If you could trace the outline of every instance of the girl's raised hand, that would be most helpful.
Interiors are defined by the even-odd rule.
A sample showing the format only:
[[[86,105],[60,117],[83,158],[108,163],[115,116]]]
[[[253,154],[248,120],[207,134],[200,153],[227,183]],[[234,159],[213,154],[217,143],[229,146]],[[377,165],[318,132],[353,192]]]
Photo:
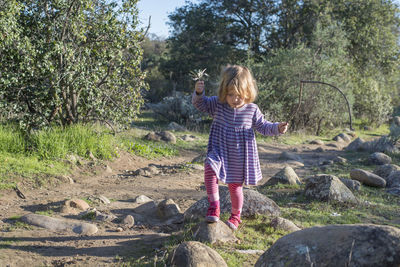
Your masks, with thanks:
[[[288,124],[289,126],[288,122],[282,122],[278,124],[278,129],[280,134],[282,134],[286,133],[288,129]]]
[[[195,86],[195,90],[197,94],[202,94],[204,90],[204,81],[200,80],[196,82]]]

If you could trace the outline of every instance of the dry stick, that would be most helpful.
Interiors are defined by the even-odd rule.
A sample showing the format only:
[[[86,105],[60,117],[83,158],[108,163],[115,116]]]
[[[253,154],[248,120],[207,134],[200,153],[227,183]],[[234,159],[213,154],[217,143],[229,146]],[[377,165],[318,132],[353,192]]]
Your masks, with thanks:
[[[297,108],[291,112],[291,116],[290,114],[288,121],[287,119],[287,122],[290,122],[298,112],[300,108],[302,99],[303,83],[301,80],[300,83],[299,98]]]

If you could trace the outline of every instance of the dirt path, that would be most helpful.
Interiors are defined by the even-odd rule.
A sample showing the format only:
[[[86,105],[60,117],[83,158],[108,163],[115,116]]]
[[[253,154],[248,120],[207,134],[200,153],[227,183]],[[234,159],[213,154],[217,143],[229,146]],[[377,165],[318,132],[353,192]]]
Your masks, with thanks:
[[[94,236],[80,236],[71,232],[56,232],[33,226],[26,229],[25,225],[17,224],[13,217],[39,211],[53,211],[52,217],[61,218],[59,208],[66,199],[77,198],[85,198],[102,195],[113,201],[109,204],[91,204],[99,211],[113,214],[120,218],[130,213],[137,205],[133,200],[140,195],[145,195],[155,200],[172,199],[178,204],[183,212],[206,193],[200,189],[203,184],[203,170],[187,169],[177,169],[172,166],[190,161],[200,153],[185,151],[181,156],[167,159],[150,160],[124,153],[116,161],[106,163],[111,167],[112,173],[108,172],[100,165],[88,168],[77,168],[73,177],[75,184],[60,184],[53,187],[38,189],[21,188],[24,192],[26,199],[19,198],[14,191],[2,191],[0,198],[0,266],[111,266],[118,265],[128,258],[139,259],[143,256],[159,251],[173,232],[161,227],[150,227],[136,226],[121,232],[117,231],[119,224],[108,222],[94,222],[99,230]],[[322,160],[330,158],[343,153],[334,148],[327,147],[327,151],[320,153],[313,151],[319,146],[315,145],[287,146],[276,144],[259,144],[259,153],[265,181],[283,167],[285,163],[278,158],[282,151],[291,152],[301,157],[305,166],[301,167],[291,163],[300,177],[304,177],[310,172],[310,168]],[[150,177],[133,176],[132,172],[152,164],[171,169],[168,173],[163,173]]]

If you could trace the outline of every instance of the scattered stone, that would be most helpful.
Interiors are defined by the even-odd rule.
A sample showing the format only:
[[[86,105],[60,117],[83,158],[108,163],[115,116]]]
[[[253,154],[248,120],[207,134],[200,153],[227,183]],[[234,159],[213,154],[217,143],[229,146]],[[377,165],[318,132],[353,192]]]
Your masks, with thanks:
[[[344,143],[345,141],[341,138],[343,137],[337,136],[336,136],[332,139],[337,142]]]
[[[106,222],[110,222],[116,219],[117,217],[113,214],[107,214],[97,211],[95,211],[95,219],[99,221]]]
[[[345,142],[347,143],[351,142],[352,139],[348,134],[344,133],[340,133],[340,134],[336,136],[340,138]]]
[[[330,143],[325,146],[327,146],[339,149],[342,149],[343,147],[344,142],[337,142],[333,143]]]
[[[345,178],[339,178],[341,182],[347,186],[351,191],[359,191],[361,188],[361,183],[359,181]]]
[[[350,171],[350,178],[358,181],[366,185],[374,187],[385,187],[386,185],[386,181],[382,178],[370,172],[360,169],[354,169]]]
[[[174,131],[187,131],[187,130],[184,126],[180,125],[179,124],[175,122],[170,122],[167,128],[168,129]]]
[[[389,156],[383,153],[379,152],[375,152],[369,156],[368,161],[371,164],[380,165],[389,164],[392,162],[392,158]]]
[[[157,207],[157,214],[159,217],[160,218],[165,220],[170,218],[179,214],[181,214],[181,211],[178,205],[171,199],[167,199],[160,202]]]
[[[123,218],[122,223],[122,224],[129,228],[133,227],[135,223],[134,217],[131,215],[127,215]]]
[[[180,244],[170,255],[168,261],[171,267],[199,267],[203,266],[212,267],[226,267],[227,265],[223,259],[216,251],[205,245],[199,242],[193,241],[188,241]]]
[[[117,227],[116,230],[118,232],[123,232],[124,231],[122,227]]]
[[[85,200],[77,199],[66,200],[65,202],[61,209],[61,213],[70,214],[77,214],[81,211],[86,211],[86,210],[90,209],[90,207],[87,202],[83,201]]]
[[[95,198],[99,200],[98,201],[104,204],[110,204],[111,202],[108,198],[102,195],[99,196]]]
[[[332,160],[336,163],[342,164],[346,164],[347,163],[347,159],[339,156],[336,157]]]
[[[279,207],[275,202],[264,195],[254,190],[245,188],[243,190],[244,198],[244,202],[242,210],[242,217],[251,217],[257,214],[262,214],[270,216],[280,216],[280,211]],[[203,197],[186,210],[184,214],[185,219],[198,218],[204,218],[206,214],[208,207],[208,202],[207,197]],[[230,213],[231,207],[230,196],[228,188],[225,186],[219,186],[220,200],[220,207],[222,213]]]
[[[135,198],[135,203],[139,204],[143,204],[148,202],[153,201],[152,199],[144,195],[141,195]]]
[[[292,153],[285,151],[280,154],[279,159],[286,160],[292,160],[302,162],[302,161],[301,157],[293,153]]]
[[[150,165],[147,167],[139,169],[134,172],[134,175],[146,177],[151,177],[160,173],[159,169],[154,165]]]
[[[151,132],[149,133],[143,137],[144,140],[153,141],[161,141],[161,136],[160,136],[154,132]]]
[[[319,147],[315,149],[314,152],[316,152],[320,153],[325,152],[325,149],[323,147]]]
[[[105,165],[105,172],[110,174],[111,173],[113,172],[112,168],[108,165]]]
[[[151,202],[147,202],[139,206],[134,209],[134,212],[139,214],[146,215],[155,216],[153,215],[157,214],[157,206],[155,202],[156,201],[149,201]]]
[[[181,136],[180,138],[184,141],[185,141],[189,142],[194,141],[198,139],[196,136],[192,135],[186,135],[188,134]]]
[[[284,236],[277,240],[256,262],[255,267],[278,266],[294,267],[303,266],[400,266],[400,229],[389,226],[366,224],[355,224],[353,225],[331,225],[319,227],[313,227],[294,232]]]
[[[61,181],[65,183],[72,184],[74,184],[75,183],[73,179],[70,177],[66,175],[62,175],[60,178]]]
[[[356,139],[348,145],[345,149],[347,151],[351,151],[355,152],[357,151],[361,151],[364,149],[362,148],[365,141],[363,139],[359,138]]]
[[[82,235],[91,235],[97,233],[98,229],[95,225],[87,223],[81,222],[76,222],[71,220],[61,219],[54,218],[42,215],[34,214],[27,214],[21,217],[21,219],[24,222],[33,225],[45,228],[50,230],[57,231],[71,230],[75,233]]]
[[[233,243],[237,241],[237,239],[234,235],[232,229],[226,224],[220,220],[214,223],[208,223],[205,221],[203,221],[198,224],[192,229],[193,235],[193,239],[197,241],[203,242],[207,242],[211,244],[218,243],[227,243],[225,242]]]
[[[351,129],[345,129],[346,133],[353,138],[357,136],[355,132],[350,130]]]
[[[293,232],[295,231],[302,230],[291,221],[287,219],[280,217],[275,217],[271,220],[270,225],[270,226],[276,230],[281,230],[289,232]]]
[[[262,187],[275,185],[279,183],[284,184],[288,184],[292,185],[296,184],[300,185],[301,183],[296,173],[293,169],[293,168],[287,166],[282,169],[269,179]]]
[[[322,145],[324,145],[324,142],[321,140],[313,140],[309,142],[309,144]]]
[[[204,165],[196,164],[188,164],[187,166],[195,170],[205,171],[204,170]]]
[[[381,177],[386,180],[389,175],[394,171],[396,171],[400,170],[400,166],[393,164],[385,164],[383,165],[377,166],[377,168],[372,172],[375,174]]]
[[[333,175],[323,174],[319,174],[314,176],[307,179],[307,181],[304,192],[306,196],[311,198],[329,202],[330,201],[338,202],[343,203],[356,203],[358,202],[356,198],[353,194],[337,177]]]
[[[164,141],[168,143],[171,143],[175,144],[176,142],[176,138],[174,134],[168,131],[162,131],[160,132],[151,132],[144,136],[143,139],[151,141]]]
[[[387,187],[395,187],[399,186],[400,188],[400,171],[394,171],[387,177],[386,181],[387,183]]]
[[[77,160],[76,156],[72,154],[70,154],[66,155],[67,162],[68,161],[73,164],[76,164],[78,160]]]

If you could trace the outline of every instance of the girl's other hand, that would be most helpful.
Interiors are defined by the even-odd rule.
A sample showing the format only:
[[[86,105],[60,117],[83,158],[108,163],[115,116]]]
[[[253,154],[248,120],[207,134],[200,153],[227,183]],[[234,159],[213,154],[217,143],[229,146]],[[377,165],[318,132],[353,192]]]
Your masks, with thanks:
[[[195,90],[197,94],[202,94],[204,90],[204,81],[199,80],[199,81],[196,82],[195,86]]]
[[[280,134],[282,134],[286,133],[288,129],[288,124],[289,126],[288,122],[281,122],[280,124],[279,122],[278,129]]]

